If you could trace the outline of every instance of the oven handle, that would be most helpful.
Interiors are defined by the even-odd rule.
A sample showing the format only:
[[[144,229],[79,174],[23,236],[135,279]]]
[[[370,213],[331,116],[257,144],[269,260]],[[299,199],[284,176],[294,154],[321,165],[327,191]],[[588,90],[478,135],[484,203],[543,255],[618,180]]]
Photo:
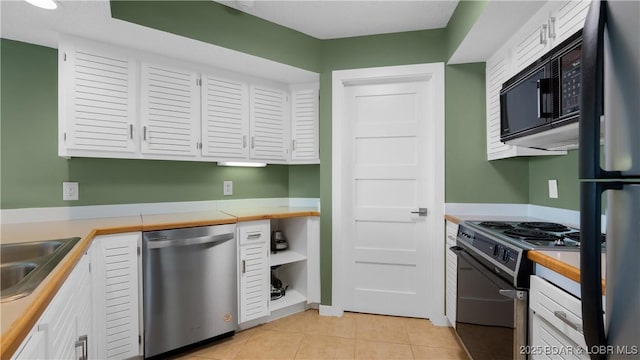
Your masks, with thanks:
[[[463,247],[457,246],[453,246],[449,249],[452,251],[458,256],[463,258],[474,268],[490,281],[496,285],[501,288],[500,293],[501,295],[505,296],[502,292],[510,290],[516,290],[513,286],[508,283],[500,278],[494,273],[493,273],[483,265],[477,260],[472,257]],[[522,300],[526,299],[526,292],[522,290],[522,294],[519,296],[515,296],[518,300]]]

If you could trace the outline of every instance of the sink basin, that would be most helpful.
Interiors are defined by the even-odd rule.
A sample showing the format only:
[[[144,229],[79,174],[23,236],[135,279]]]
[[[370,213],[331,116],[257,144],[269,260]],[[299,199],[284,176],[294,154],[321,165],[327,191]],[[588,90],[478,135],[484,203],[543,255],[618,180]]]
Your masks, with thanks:
[[[0,271],[1,275],[0,284],[0,302],[15,300],[30,294],[67,254],[80,239],[79,237],[74,237],[65,239],[58,239],[46,241],[0,245]]]
[[[0,273],[1,277],[0,282],[0,290],[3,291],[14,286],[24,279],[27,275],[33,271],[37,266],[36,264],[32,263],[26,263],[21,262],[17,263],[4,264],[0,265]]]
[[[64,244],[64,242],[59,240],[52,240],[50,241],[35,242],[20,244],[10,244],[2,245],[0,255],[0,264],[8,263],[27,260],[49,255],[53,254],[58,248]]]

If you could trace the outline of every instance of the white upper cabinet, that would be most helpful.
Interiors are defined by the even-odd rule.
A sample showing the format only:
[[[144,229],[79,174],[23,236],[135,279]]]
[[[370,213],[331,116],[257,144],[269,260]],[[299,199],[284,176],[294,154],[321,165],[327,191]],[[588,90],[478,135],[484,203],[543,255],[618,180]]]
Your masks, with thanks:
[[[537,12],[530,19],[514,36],[511,41],[513,42],[513,70],[512,74],[514,74],[531,64],[538,58],[583,28],[590,3],[590,0],[570,0],[568,1],[550,1]]]
[[[243,82],[204,74],[202,78],[202,157],[214,157],[220,159],[244,159],[248,158],[249,103],[248,86]]]
[[[590,0],[582,0],[578,1],[574,0],[575,1],[568,1],[562,2],[560,6],[555,13],[556,28],[551,30],[555,30],[556,42],[559,43],[565,40],[584,27],[584,23],[587,15],[590,3]]]
[[[206,161],[257,161],[275,164],[302,163],[318,163],[318,84],[293,85],[191,63],[131,49],[127,49],[71,36],[62,36],[59,47],[59,156]],[[291,95],[294,99],[293,105],[289,99]]]
[[[271,87],[251,85],[250,90],[250,155],[252,159],[264,160],[287,161],[288,149],[286,140],[288,137],[288,93],[283,90]]]
[[[60,140],[59,155],[64,156],[73,155],[74,150],[128,153],[133,153],[137,150],[134,138],[136,95],[136,76],[134,60],[123,52],[106,46],[101,46],[88,42],[66,43],[62,42],[59,51],[59,124]]]
[[[319,104],[318,91],[317,86],[308,88],[292,89],[291,94],[291,161],[295,163],[319,163],[318,122],[319,111],[318,108]]]
[[[198,85],[198,76],[196,72],[154,64],[141,63],[141,121],[143,137],[142,146],[142,153],[184,156],[196,156],[198,147],[200,116],[200,89]]]

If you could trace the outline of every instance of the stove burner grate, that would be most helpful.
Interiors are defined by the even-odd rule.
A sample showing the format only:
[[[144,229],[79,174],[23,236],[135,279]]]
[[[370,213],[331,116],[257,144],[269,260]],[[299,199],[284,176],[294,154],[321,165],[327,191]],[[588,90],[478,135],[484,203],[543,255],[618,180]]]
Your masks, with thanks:
[[[571,229],[561,224],[548,222],[523,222],[518,225],[528,229],[540,230],[541,231],[562,232],[569,231]]]
[[[540,231],[533,230],[527,229],[511,229],[503,232],[503,234],[508,236],[527,241],[548,241],[550,242],[558,240],[560,238],[558,236]]]
[[[570,232],[572,233],[564,234],[563,236],[572,240],[577,241],[575,242],[580,242],[580,232]],[[601,234],[601,242],[603,242],[604,244],[606,237],[605,239],[605,234]]]
[[[510,224],[504,222],[496,221],[485,221],[478,224],[481,226],[497,229],[510,229],[514,227]]]

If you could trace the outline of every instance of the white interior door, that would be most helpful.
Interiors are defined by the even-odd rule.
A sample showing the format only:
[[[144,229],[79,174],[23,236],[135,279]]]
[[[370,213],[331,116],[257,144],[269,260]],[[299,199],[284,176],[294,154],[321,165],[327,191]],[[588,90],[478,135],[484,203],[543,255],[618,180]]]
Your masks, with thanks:
[[[434,125],[433,94],[428,80],[356,85],[346,87],[344,105],[347,124],[344,148],[344,195],[345,265],[345,310],[403,316],[428,317],[429,262],[428,245],[430,241],[432,222],[428,216],[417,214],[419,208],[430,208],[433,204],[434,181],[432,172],[434,159],[433,134]]]

